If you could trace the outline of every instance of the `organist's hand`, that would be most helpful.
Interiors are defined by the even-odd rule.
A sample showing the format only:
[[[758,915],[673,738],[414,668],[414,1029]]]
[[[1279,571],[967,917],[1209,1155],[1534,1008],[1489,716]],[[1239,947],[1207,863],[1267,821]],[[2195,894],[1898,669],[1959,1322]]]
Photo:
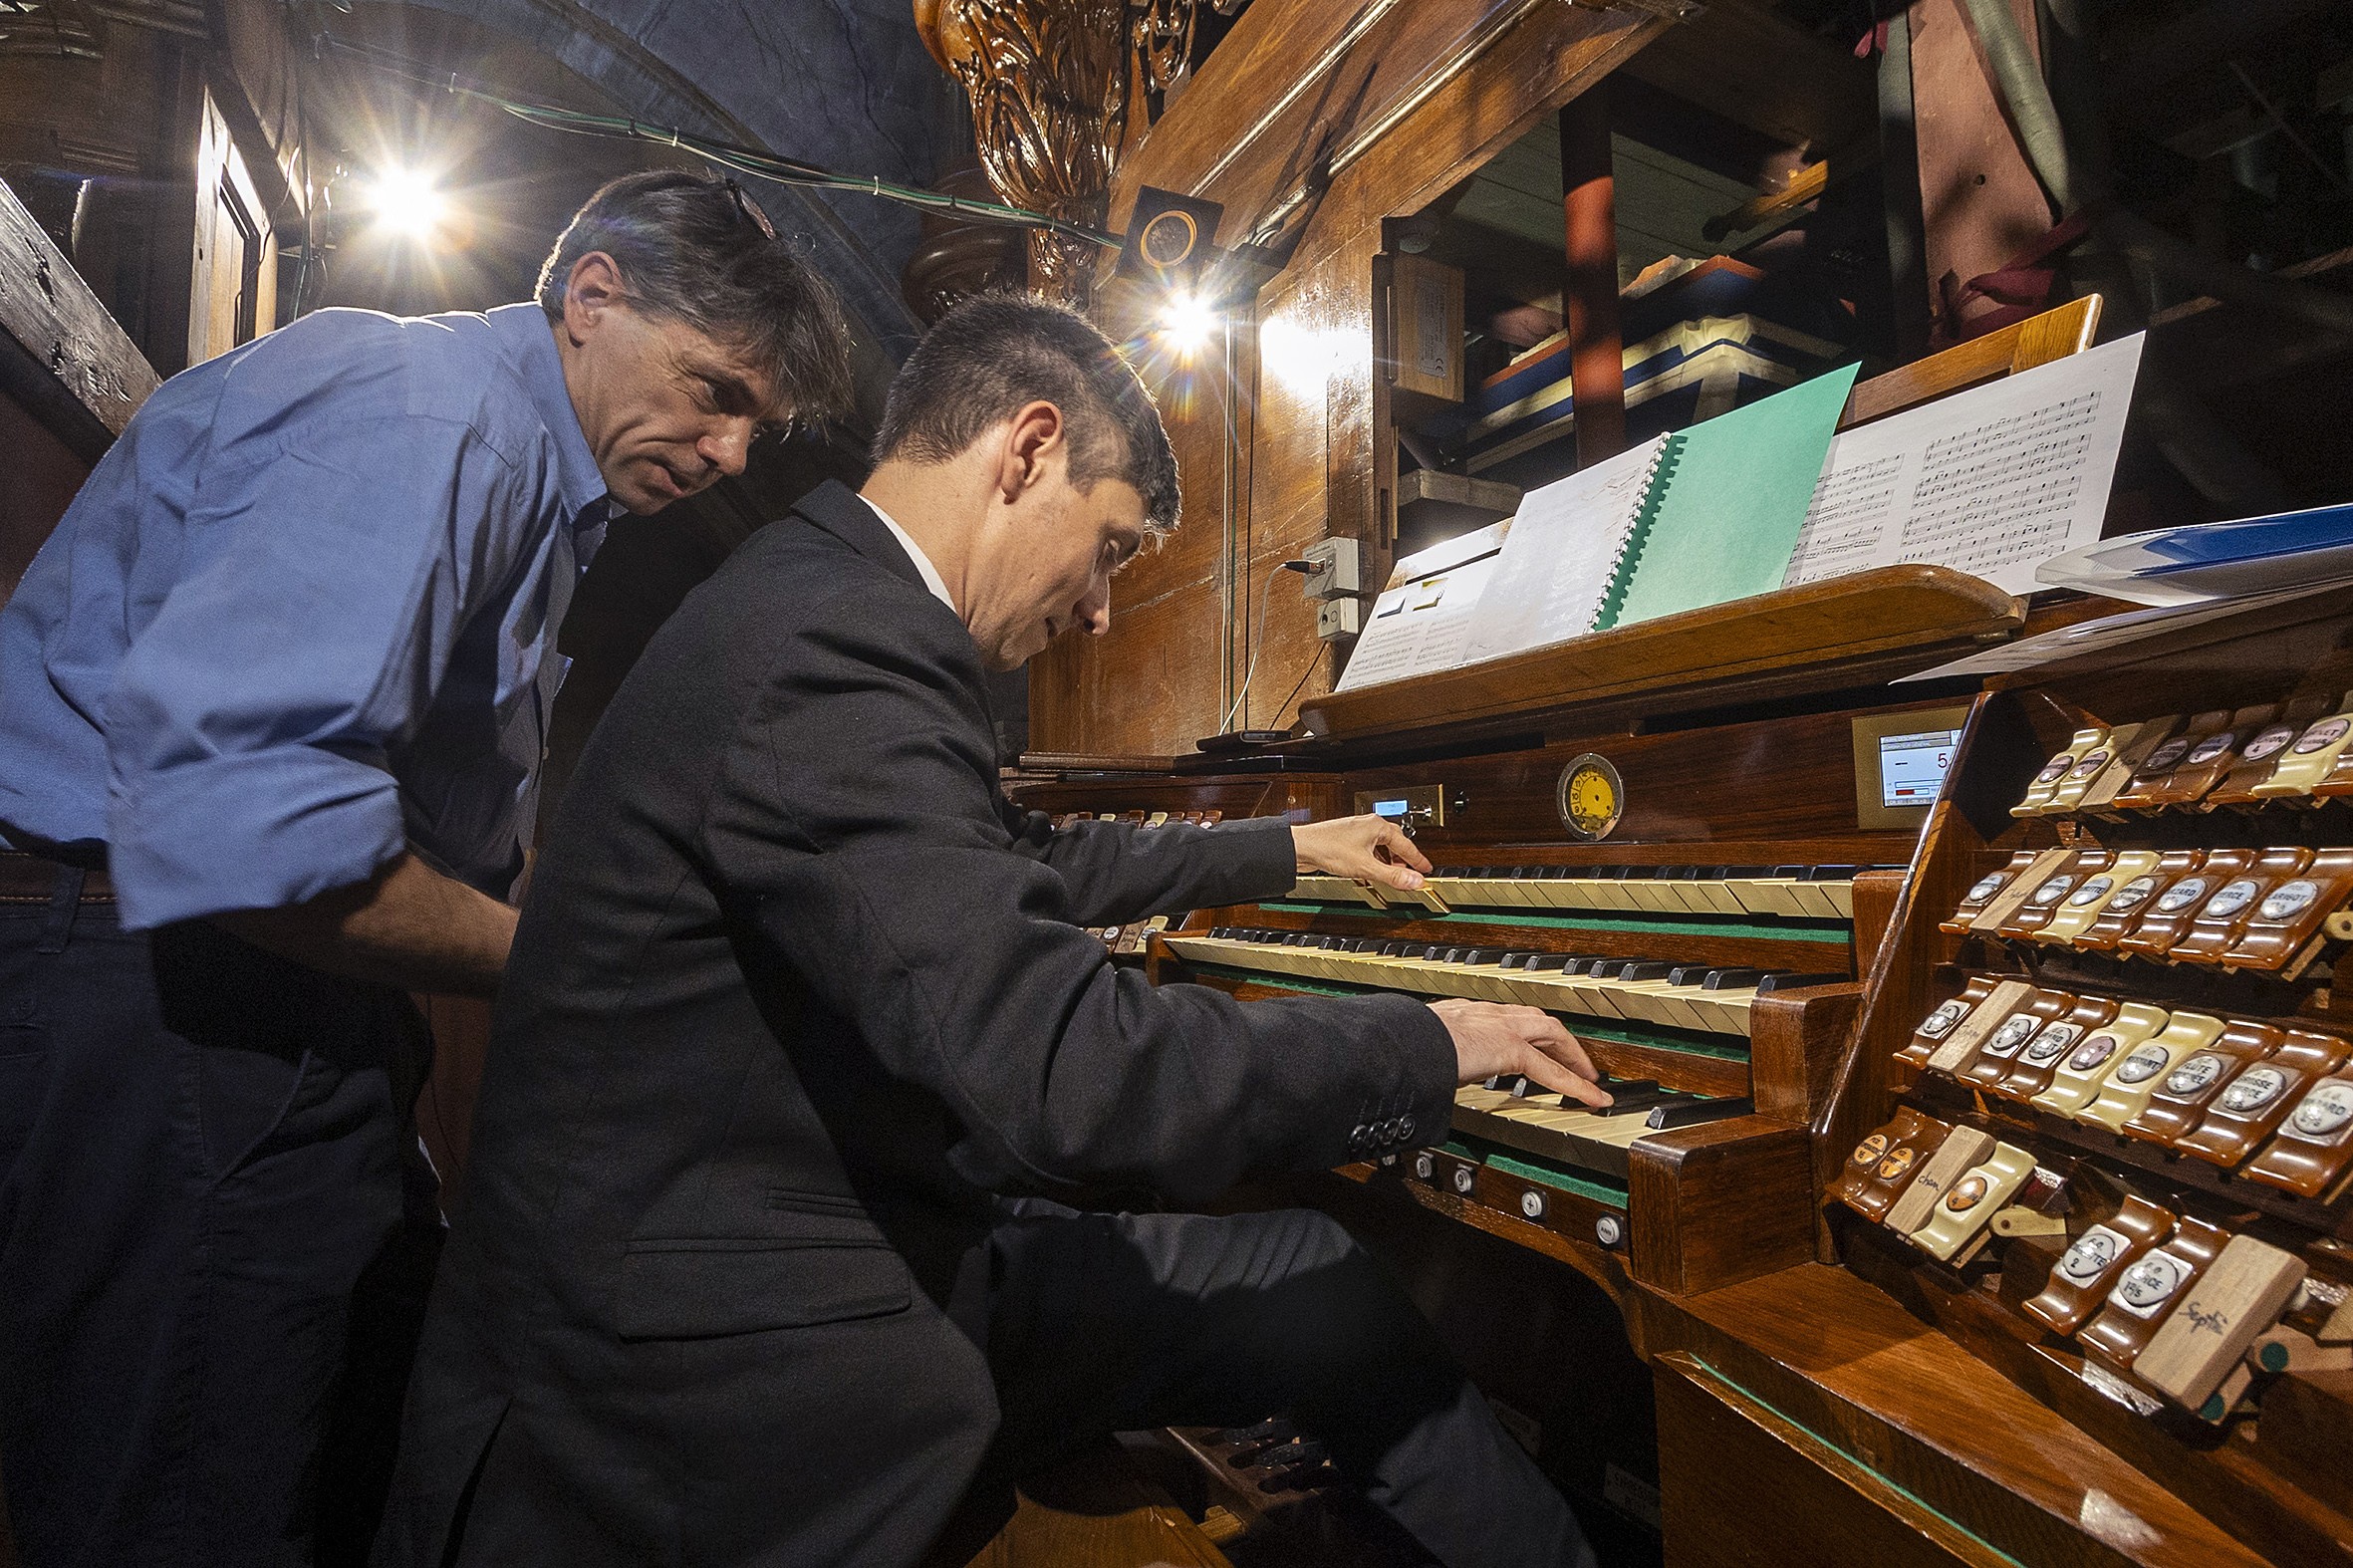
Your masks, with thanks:
[[[1557,1019],[1537,1008],[1452,998],[1429,1004],[1448,1029],[1457,1054],[1459,1085],[1471,1085],[1499,1075],[1522,1075],[1548,1089],[1591,1107],[1609,1106],[1612,1098],[1595,1084],[1599,1074],[1581,1044]]]
[[[1297,870],[1301,873],[1321,873],[1403,891],[1419,889],[1432,864],[1393,821],[1369,814],[1292,827]]]

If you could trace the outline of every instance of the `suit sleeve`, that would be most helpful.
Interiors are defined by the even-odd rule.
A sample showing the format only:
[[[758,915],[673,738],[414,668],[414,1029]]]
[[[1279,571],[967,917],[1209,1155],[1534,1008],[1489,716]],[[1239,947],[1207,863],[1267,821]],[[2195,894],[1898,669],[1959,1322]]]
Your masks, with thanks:
[[[790,642],[731,747],[705,823],[706,852],[747,931],[797,974],[886,1070],[935,1092],[963,1127],[949,1158],[962,1176],[988,1188],[1049,1189],[1107,1179],[1146,1180],[1178,1197],[1208,1196],[1250,1171],[1324,1168],[1438,1137],[1450,1114],[1454,1056],[1445,1028],[1424,1004],[1406,997],[1302,998],[1243,1003],[1206,986],[1155,986],[1113,964],[1081,927],[1066,879],[1013,846],[993,800],[991,742],[972,652],[873,591],[839,596]]]
[[[1174,822],[1155,829],[1117,822],[1077,822],[1057,833],[1044,815],[999,807],[1013,830],[1012,848],[1054,870],[1068,888],[1074,921],[1084,926],[1125,923],[1159,914],[1280,897],[1294,885],[1296,862],[1288,820],[1281,818],[1244,819],[1209,829]]]

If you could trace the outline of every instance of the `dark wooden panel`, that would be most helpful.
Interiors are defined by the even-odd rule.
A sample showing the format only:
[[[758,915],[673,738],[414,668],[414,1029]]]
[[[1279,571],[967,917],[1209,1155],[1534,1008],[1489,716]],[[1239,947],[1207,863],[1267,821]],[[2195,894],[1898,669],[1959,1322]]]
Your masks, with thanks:
[[[92,465],[62,442],[15,397],[0,391],[0,448],[10,455],[8,483],[0,486],[0,604],[4,604],[74,498]]]
[[[1839,1452],[1861,1457],[1876,1474],[2015,1562],[2039,1565],[2141,1565],[2145,1568],[2260,1568],[2263,1559],[2113,1451],[1882,1293],[1842,1270],[1808,1264],[1674,1302],[1646,1295],[1644,1339],[1655,1357],[1681,1352]],[[1697,1460],[1663,1450],[1663,1473]]]
[[[1078,810],[1091,813],[1165,810],[1221,811],[1226,820],[1304,812],[1319,820],[1346,813],[1345,789],[1335,777],[1306,774],[1279,773],[1253,775],[1135,779],[1091,779],[1025,783],[1008,791],[1021,808],[1056,814]]]
[[[1914,834],[1858,829],[1851,721],[1856,710],[1784,716],[1653,734],[1560,729],[1555,744],[1464,759],[1371,768],[1350,775],[1359,789],[1386,790],[1425,782],[1462,789],[1468,803],[1442,826],[1420,829],[1417,840],[1434,859],[1456,865],[1478,845],[1568,849],[1569,840],[1558,815],[1556,788],[1564,765],[1583,751],[1597,751],[1614,765],[1624,781],[1625,815],[1609,838],[1570,857],[1582,861],[1672,864],[1698,859],[1719,864],[1780,863],[1818,856],[1821,863],[1898,864],[1909,860]],[[1714,846],[1701,855],[1691,847],[1703,843]],[[1862,711],[1895,711],[1900,703]],[[1554,858],[1530,852],[1531,863]]]
[[[2000,1559],[1853,1458],[1825,1444],[1687,1356],[1677,1354],[1654,1362],[1666,1551],[1670,1568],[1749,1568],[1804,1564],[1807,1568],[1993,1567]]]
[[[1847,147],[1873,131],[1875,99],[1872,67],[1849,52],[1801,29],[1764,0],[1710,0],[1702,12],[1667,32],[1628,64],[1627,74],[1793,147],[1821,155]]]
[[[1197,650],[1213,649],[1219,633],[1218,607],[1213,593],[1187,590],[1130,610],[1115,603],[1110,632],[1102,639],[1066,635],[1030,662],[1031,740],[1039,749],[1120,752],[1189,751],[1197,738],[1217,732],[1221,715],[1213,661],[1204,680],[1197,665]]]

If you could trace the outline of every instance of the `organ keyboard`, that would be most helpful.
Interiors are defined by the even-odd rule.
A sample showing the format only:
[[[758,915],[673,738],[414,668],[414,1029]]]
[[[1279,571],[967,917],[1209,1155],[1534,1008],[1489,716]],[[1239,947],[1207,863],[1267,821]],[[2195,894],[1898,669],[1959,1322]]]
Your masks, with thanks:
[[[1681,1294],[1814,1256],[1818,1165],[1810,1138],[1926,812],[1860,825],[1856,768],[1858,722],[1886,732],[1935,731],[1956,721],[1949,702],[1882,702],[1776,718],[1737,714],[1646,732],[1560,723],[1545,741],[1463,751],[1441,762],[1390,762],[1377,743],[1301,748],[1258,779],[1222,773],[1067,776],[1023,784],[1021,803],[1064,816],[1176,817],[1217,801],[1228,818],[1276,808],[1276,795],[1307,815],[1344,815],[1354,803],[1444,798],[1444,815],[1414,830],[1435,869],[1412,894],[1314,874],[1264,904],[1175,915],[1139,943],[1123,931],[1114,955],[1137,946],[1156,978],[1213,984],[1240,994],[1384,991],[1523,1004],[1555,1013],[1581,1040],[1622,1098],[1599,1112],[1518,1083],[1475,1086],[1460,1093],[1450,1134],[1391,1163],[1345,1173],[1372,1189],[1430,1202],[1572,1264],[1616,1290],[1630,1281]],[[1606,760],[1620,820],[1596,841],[1565,814],[1567,774]]]

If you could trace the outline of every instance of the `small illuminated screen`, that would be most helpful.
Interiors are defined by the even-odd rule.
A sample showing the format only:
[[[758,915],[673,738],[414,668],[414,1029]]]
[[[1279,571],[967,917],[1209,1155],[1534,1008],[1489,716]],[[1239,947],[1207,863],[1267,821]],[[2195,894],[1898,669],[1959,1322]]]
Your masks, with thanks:
[[[1394,818],[1407,816],[1409,812],[1409,802],[1403,799],[1373,801],[1372,811],[1377,815]]]
[[[1930,806],[1940,793],[1961,732],[1956,728],[1907,734],[1884,735],[1878,740],[1882,805],[1889,808]]]

